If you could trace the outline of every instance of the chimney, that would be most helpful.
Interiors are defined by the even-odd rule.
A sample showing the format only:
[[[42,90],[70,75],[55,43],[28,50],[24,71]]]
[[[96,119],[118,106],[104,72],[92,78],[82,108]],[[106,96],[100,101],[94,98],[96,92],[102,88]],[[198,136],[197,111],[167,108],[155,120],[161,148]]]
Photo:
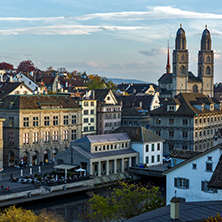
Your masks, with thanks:
[[[93,95],[93,99],[95,99],[95,90],[92,90]]]
[[[140,108],[142,108],[142,100],[139,104]]]
[[[170,218],[175,221],[175,220],[179,220],[179,199],[175,196],[171,199],[170,204]]]
[[[11,75],[9,78],[9,82],[13,82],[12,77]]]

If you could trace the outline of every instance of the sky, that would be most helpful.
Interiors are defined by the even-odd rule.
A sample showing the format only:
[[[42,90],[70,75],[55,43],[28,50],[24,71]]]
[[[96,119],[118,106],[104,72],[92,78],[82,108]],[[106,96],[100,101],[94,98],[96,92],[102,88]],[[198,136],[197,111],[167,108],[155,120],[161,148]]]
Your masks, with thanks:
[[[222,1],[216,0],[209,1],[203,0],[135,0],[95,0],[77,0],[8,0],[1,2],[0,27],[0,62],[7,62],[17,67],[21,61],[31,60],[38,69],[46,70],[50,65],[56,70],[61,67],[65,67],[69,71],[85,72],[89,74],[96,74],[110,78],[135,79],[155,83],[165,71],[167,56],[167,43],[169,39],[170,53],[170,61],[172,65],[172,53],[175,46],[176,33],[181,23],[186,33],[187,41],[187,48],[189,52],[189,70],[197,75],[197,57],[202,33],[206,25],[211,33],[212,47],[215,53],[215,82],[222,82],[222,57]]]

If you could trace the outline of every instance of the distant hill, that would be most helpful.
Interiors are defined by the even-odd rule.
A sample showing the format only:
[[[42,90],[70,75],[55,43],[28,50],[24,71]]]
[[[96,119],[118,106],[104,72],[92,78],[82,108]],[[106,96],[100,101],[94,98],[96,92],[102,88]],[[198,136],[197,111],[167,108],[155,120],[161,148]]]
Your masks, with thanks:
[[[115,84],[128,83],[141,83],[154,84],[152,83],[147,82],[140,80],[131,79],[127,79],[113,78],[107,78],[110,80]]]

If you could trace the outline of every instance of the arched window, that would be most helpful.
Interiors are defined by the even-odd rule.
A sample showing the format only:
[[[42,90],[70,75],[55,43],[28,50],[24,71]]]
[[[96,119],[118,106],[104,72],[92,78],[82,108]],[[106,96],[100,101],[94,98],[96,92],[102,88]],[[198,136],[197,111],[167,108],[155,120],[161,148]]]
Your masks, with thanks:
[[[184,39],[182,39],[182,49],[184,49]]]
[[[182,66],[180,70],[180,74],[183,75],[185,75],[186,70],[185,66]]]
[[[210,56],[207,56],[206,61],[207,62],[209,63],[210,61]]]
[[[208,38],[207,43],[206,50],[210,50],[210,40]]]
[[[211,71],[211,70],[209,66],[207,66],[206,70],[206,74],[209,75],[210,75]]]
[[[181,57],[181,61],[184,61],[185,60],[185,56],[183,54]]]
[[[198,87],[199,86],[195,85],[193,87],[193,92],[198,92]]]

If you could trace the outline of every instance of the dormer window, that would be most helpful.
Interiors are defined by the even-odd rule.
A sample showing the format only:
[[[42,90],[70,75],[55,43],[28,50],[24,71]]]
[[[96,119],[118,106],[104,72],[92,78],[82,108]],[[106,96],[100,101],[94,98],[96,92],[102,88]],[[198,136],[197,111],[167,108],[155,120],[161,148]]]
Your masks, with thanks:
[[[204,103],[201,107],[201,110],[204,111]]]
[[[211,111],[214,110],[214,105],[212,104],[211,103],[210,108]]]
[[[173,105],[168,105],[167,109],[168,107],[167,111],[175,111],[175,106]]]

